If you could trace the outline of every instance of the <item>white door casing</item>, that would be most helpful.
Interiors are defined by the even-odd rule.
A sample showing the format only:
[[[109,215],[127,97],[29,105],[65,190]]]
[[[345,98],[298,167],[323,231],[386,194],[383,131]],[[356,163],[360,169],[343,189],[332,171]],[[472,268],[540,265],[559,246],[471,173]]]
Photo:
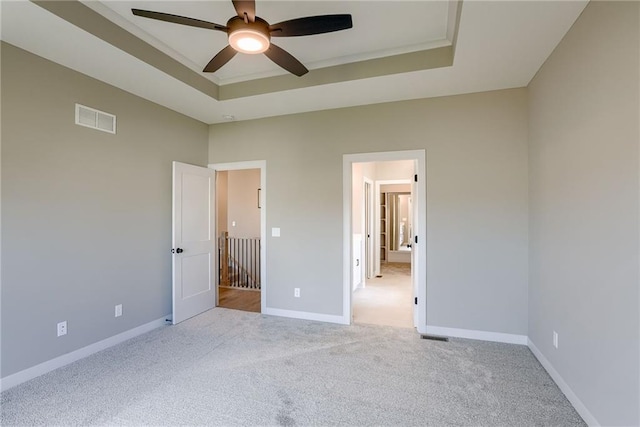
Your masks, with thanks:
[[[177,162],[173,162],[173,215],[172,219],[173,285],[173,312],[172,323],[175,324],[215,307],[216,295],[215,277],[217,269],[215,251],[215,217],[213,213],[215,184],[215,172],[207,168]]]
[[[352,262],[353,270],[353,288],[354,290],[359,287],[362,287],[362,246],[363,240],[361,234],[353,234],[353,258]]]

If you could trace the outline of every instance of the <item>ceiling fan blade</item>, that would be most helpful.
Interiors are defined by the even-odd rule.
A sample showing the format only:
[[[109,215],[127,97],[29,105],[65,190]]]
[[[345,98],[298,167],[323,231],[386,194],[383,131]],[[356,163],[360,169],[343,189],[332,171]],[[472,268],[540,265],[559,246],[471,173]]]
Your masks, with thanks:
[[[222,31],[226,33],[228,29],[226,26],[214,23],[191,18],[166,13],[158,12],[136,9],[132,9],[132,13],[137,16],[184,25],[208,29]]]
[[[240,0],[232,0],[234,6],[237,13],[239,17],[244,19],[246,14],[249,22],[255,22],[255,1],[253,0],[248,1]]]
[[[292,37],[319,34],[337,31],[352,28],[352,18],[350,14],[338,14],[334,15],[322,15],[299,18],[281,22],[276,24],[270,25],[269,29],[272,37]]]
[[[228,62],[236,55],[237,51],[228,45],[214,56],[204,69],[203,72],[215,72],[223,66]]]
[[[279,47],[273,44],[270,44],[269,48],[263,53],[275,63],[286,70],[295,75],[300,77],[308,72],[308,69],[294,57],[286,51]]]

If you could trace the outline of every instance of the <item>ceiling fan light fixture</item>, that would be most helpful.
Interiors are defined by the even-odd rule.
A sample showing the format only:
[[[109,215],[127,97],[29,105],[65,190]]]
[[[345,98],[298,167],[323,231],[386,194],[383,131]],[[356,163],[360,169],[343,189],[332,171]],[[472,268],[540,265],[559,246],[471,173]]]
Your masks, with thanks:
[[[273,62],[292,74],[300,77],[308,73],[308,69],[290,53],[274,44],[270,44],[271,37],[294,37],[328,33],[352,28],[353,22],[350,14],[319,15],[287,20],[271,25],[265,20],[255,15],[255,0],[242,1],[238,0],[233,0],[233,5],[237,13],[229,19],[226,26],[193,18],[148,10],[132,9],[132,13],[137,16],[178,24],[224,32],[228,38],[229,44],[217,53],[204,67],[203,72],[208,73],[215,72],[227,63],[239,52],[249,54],[256,54],[263,53]]]
[[[269,37],[259,31],[248,29],[239,29],[230,33],[228,39],[229,39],[229,43],[236,51],[248,54],[256,54],[265,52],[269,48],[270,42]]]

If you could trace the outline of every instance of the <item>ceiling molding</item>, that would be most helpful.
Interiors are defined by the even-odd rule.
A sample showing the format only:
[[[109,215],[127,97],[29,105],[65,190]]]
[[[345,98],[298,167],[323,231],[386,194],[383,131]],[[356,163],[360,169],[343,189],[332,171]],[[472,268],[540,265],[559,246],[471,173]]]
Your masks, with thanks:
[[[219,85],[223,84],[215,74],[202,74],[202,67],[168,45],[164,43],[135,24],[105,5],[104,1],[88,0],[78,0],[86,6],[127,31],[181,63],[188,67],[197,74]]]
[[[450,40],[452,44],[453,50],[453,55],[455,56],[456,49],[461,19],[461,16],[463,8],[463,0],[455,0],[450,2],[449,6],[449,16],[447,32],[447,36]]]
[[[318,69],[365,61],[408,53],[423,51],[450,46],[452,41],[445,39],[422,43],[410,46],[405,46],[398,48],[356,54],[340,57],[332,58],[304,64],[310,70]],[[272,77],[282,76],[287,73],[283,69],[268,71],[247,75],[222,79],[219,79],[215,82],[222,86],[253,80],[257,80]]]
[[[77,0],[65,1],[30,0],[35,4],[89,33],[122,50],[148,64],[166,73],[199,91],[215,99],[219,98],[219,86],[142,40],[117,25]]]
[[[438,48],[373,59],[312,70],[307,74],[301,77],[286,75],[266,78],[221,86],[220,90],[221,100],[227,100],[270,93],[350,81],[403,73],[426,70],[451,66],[453,62],[453,50],[452,45]]]

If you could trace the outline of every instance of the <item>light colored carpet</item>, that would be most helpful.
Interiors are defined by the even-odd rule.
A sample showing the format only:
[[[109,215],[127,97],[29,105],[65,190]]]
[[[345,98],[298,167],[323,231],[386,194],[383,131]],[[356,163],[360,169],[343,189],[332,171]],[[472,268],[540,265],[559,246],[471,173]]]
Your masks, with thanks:
[[[2,411],[0,420],[2,425],[300,425],[380,425],[561,426],[584,425],[579,416],[526,347],[522,346],[455,339],[447,343],[422,340],[410,329],[364,325],[346,326],[265,316],[258,314],[217,308],[178,325],[163,327],[6,391],[1,396]]]
[[[413,311],[414,307],[413,300],[413,293],[411,281],[411,264],[405,263],[382,263],[381,268],[382,277],[378,278],[367,279],[365,287],[357,289],[353,294],[353,322],[362,323],[409,328],[413,328]]]

